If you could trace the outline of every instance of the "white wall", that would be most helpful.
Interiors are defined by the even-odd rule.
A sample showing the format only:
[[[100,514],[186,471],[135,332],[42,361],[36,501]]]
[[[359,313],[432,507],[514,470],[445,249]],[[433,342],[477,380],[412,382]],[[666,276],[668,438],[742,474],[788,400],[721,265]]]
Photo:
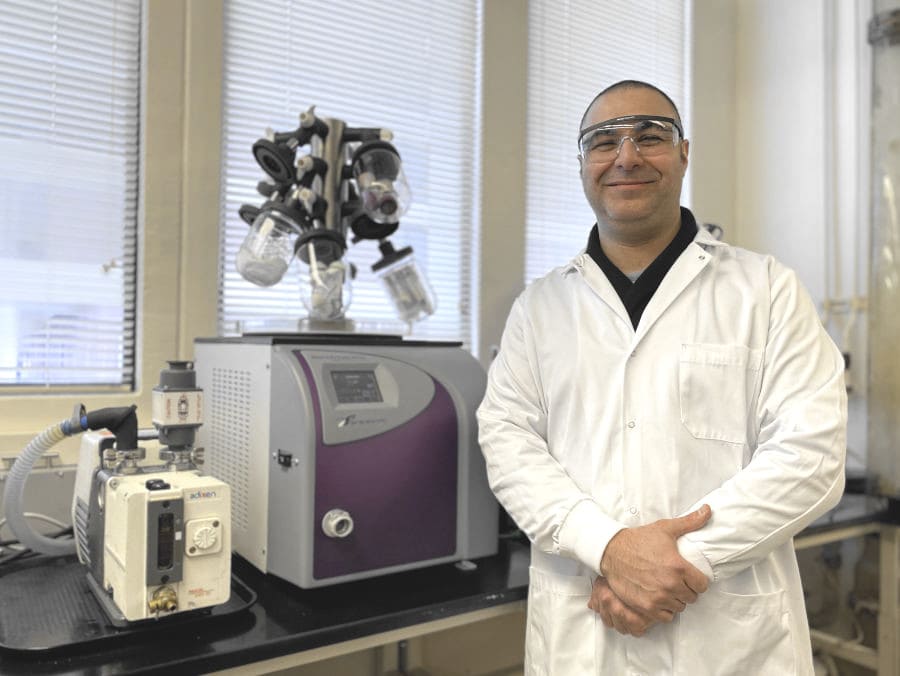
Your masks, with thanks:
[[[856,199],[868,159],[865,146],[868,138],[865,75],[865,40],[866,2],[853,3],[834,0],[734,0],[694,0],[694,69],[692,165],[693,179],[693,207],[700,220],[721,224],[729,242],[774,256],[797,271],[821,311],[830,333],[841,348],[851,354],[850,395],[849,464],[854,470],[864,467],[866,442],[865,371],[865,317],[852,311],[851,300],[865,295],[868,225],[864,191],[862,203]]]
[[[479,308],[478,354],[482,364],[488,367],[500,339],[507,315],[515,298],[523,288],[525,275],[526,159],[527,70],[528,6],[523,0],[489,0],[484,6],[482,118],[481,147],[482,168],[479,301],[472,305]]]
[[[691,197],[689,205],[700,222],[717,224],[725,230],[727,241],[736,242],[735,188],[736,174],[735,167],[736,139],[734,127],[736,99],[736,62],[735,43],[737,32],[737,12],[735,3],[718,0],[694,0],[691,53],[692,85],[689,117],[686,121],[690,129],[690,141],[689,174],[691,178]]]

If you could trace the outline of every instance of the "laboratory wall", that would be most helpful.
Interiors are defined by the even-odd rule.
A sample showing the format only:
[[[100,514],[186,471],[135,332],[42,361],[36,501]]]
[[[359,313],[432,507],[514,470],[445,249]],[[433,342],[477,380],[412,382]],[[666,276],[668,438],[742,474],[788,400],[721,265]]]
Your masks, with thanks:
[[[848,467],[855,471],[865,467],[866,443],[867,340],[865,307],[869,270],[869,237],[871,214],[868,185],[870,136],[871,48],[866,39],[866,26],[872,12],[870,2],[839,2],[835,0],[808,0],[786,3],[769,0],[738,2],[736,65],[737,98],[735,107],[736,151],[735,232],[738,243],[775,255],[798,272],[820,309],[826,327],[849,360],[847,375],[849,388]]]
[[[832,0],[740,0],[733,2],[694,0],[694,67],[692,164],[692,206],[700,220],[721,225],[729,242],[772,255],[795,269],[812,296],[832,337],[848,358],[849,409],[848,468],[861,472],[866,465],[866,378],[867,350],[865,300],[867,286],[870,209],[868,186],[871,49],[866,40],[866,25],[872,13],[871,2],[839,2]]]
[[[867,258],[866,149],[868,88],[859,73],[868,49],[863,32],[870,2],[735,0],[694,0],[692,34],[691,164],[692,192],[687,201],[702,221],[720,224],[728,241],[772,254],[796,269],[811,292],[838,343],[851,357],[851,460],[864,464],[865,318],[852,302],[865,296]],[[136,402],[145,409],[160,365],[168,358],[191,358],[193,338],[216,331],[218,192],[221,126],[221,3],[208,2],[183,3],[148,0],[145,30],[146,82],[142,136],[142,285],[139,302],[139,388],[137,393],[86,397],[88,407]],[[484,7],[482,175],[479,243],[479,292],[473,306],[478,314],[478,356],[486,366],[500,337],[508,308],[523,285],[526,150],[527,8],[526,0],[490,0]],[[70,395],[0,397],[0,455],[12,453],[45,425],[69,415]]]
[[[863,312],[868,270],[867,138],[868,125],[867,47],[864,26],[872,10],[869,1],[810,0],[693,0],[691,60],[691,194],[688,202],[701,221],[720,224],[729,242],[774,255],[797,271],[819,308],[833,338],[850,357],[850,467],[864,469],[866,441],[866,318]],[[216,333],[221,83],[221,3],[147,0],[144,124],[142,131],[142,242],[139,344],[141,380],[138,392],[104,395],[0,396],[0,457],[11,457],[46,426],[68,416],[75,396],[90,408],[134,402],[150,411],[149,393],[166,358],[192,358],[193,338]],[[488,0],[484,1],[482,159],[479,255],[478,355],[487,367],[513,300],[523,287],[526,154],[527,0]],[[453,654],[432,641],[432,654]],[[66,448],[68,462],[74,463],[74,450]]]

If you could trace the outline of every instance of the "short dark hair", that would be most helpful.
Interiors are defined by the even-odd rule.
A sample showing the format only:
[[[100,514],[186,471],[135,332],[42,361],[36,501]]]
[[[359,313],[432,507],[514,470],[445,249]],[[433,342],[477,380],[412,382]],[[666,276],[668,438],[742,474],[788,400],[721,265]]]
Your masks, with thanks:
[[[666,93],[657,87],[647,82],[636,80],[622,80],[607,87],[595,96],[588,105],[585,110],[582,117],[579,129],[583,129],[590,110],[599,98],[612,91],[619,89],[626,89],[641,88],[653,90],[662,96],[672,107],[675,113],[674,118],[681,125],[681,119],[676,105]]]

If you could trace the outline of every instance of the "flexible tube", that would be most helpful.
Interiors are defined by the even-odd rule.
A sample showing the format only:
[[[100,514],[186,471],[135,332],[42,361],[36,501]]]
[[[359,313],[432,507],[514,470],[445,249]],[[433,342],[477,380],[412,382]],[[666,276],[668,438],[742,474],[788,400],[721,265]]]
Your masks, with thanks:
[[[30,550],[40,553],[56,556],[70,555],[76,552],[75,540],[58,540],[36,533],[26,519],[24,507],[24,488],[25,482],[35,462],[49,449],[67,436],[82,430],[72,425],[73,421],[68,419],[50,426],[30,442],[15,461],[9,473],[4,491],[3,504],[8,526],[21,543]]]

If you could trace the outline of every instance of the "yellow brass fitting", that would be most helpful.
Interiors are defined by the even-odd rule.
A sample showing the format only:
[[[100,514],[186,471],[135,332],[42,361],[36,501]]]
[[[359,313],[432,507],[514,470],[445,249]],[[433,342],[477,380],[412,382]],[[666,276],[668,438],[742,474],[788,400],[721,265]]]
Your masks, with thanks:
[[[177,595],[175,590],[170,586],[166,585],[155,590],[148,604],[151,611],[156,612],[164,611],[169,612],[173,611],[177,609]]]

